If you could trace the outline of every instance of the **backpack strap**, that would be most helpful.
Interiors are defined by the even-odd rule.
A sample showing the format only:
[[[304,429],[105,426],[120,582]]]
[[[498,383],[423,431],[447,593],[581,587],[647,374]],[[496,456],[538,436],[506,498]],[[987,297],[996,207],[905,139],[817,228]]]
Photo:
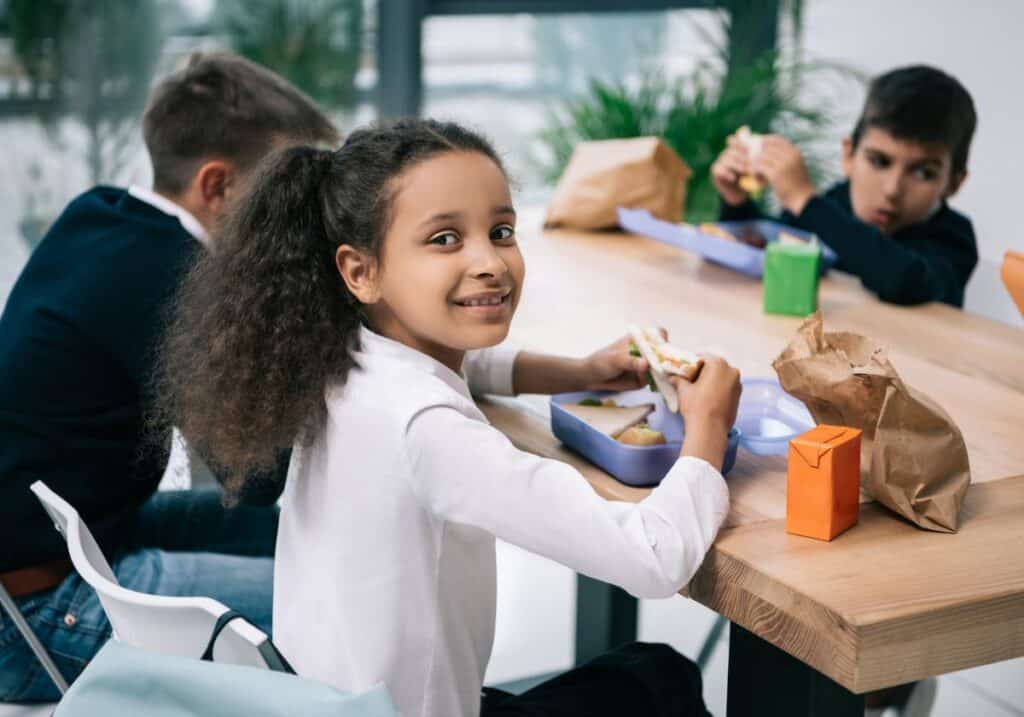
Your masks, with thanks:
[[[297,674],[268,636],[257,648],[269,670],[290,674]],[[252,624],[245,616],[235,610],[228,610],[218,617],[206,647],[200,659],[206,661],[213,661],[213,650],[217,639],[230,622],[240,619]]]

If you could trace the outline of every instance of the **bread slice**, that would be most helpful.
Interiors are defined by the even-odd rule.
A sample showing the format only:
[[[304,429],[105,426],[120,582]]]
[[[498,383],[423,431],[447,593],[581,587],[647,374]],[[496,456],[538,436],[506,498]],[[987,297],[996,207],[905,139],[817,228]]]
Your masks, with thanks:
[[[743,126],[736,131],[736,136],[746,148],[750,163],[756,163],[762,151],[764,136],[750,131],[749,127]],[[765,190],[765,184],[763,180],[753,175],[745,175],[739,178],[739,187],[756,199]]]
[[[638,424],[630,427],[618,435],[616,440],[624,444],[639,446],[662,445],[666,443],[665,435],[660,431],[655,430],[644,424]]]
[[[602,433],[614,438],[630,427],[643,421],[655,408],[653,404],[645,404],[633,406],[590,406],[571,404],[562,404],[562,408]]]
[[[663,397],[667,408],[672,412],[679,412],[678,394],[675,388],[668,379],[669,375],[678,375],[692,382],[697,376],[703,365],[703,359],[691,352],[684,351],[663,340],[659,331],[655,328],[642,328],[634,325],[629,327],[630,337],[650,366],[650,375],[656,387]]]

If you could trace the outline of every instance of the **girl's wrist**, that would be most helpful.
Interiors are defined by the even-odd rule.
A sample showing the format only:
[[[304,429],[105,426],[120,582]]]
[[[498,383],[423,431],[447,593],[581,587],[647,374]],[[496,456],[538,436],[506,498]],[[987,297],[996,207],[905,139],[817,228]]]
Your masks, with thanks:
[[[709,417],[707,419],[697,420],[690,419],[686,421],[684,440],[679,455],[700,458],[706,461],[717,469],[722,466],[727,448],[729,427],[725,419]]]
[[[516,393],[552,394],[590,390],[597,382],[593,377],[594,371],[588,360],[548,355],[522,351],[517,356],[513,369],[513,385]]]
[[[575,383],[575,387],[570,390],[574,391],[598,390],[596,387],[601,383],[600,379],[594,367],[590,358],[581,358],[569,359],[571,366],[569,373]]]

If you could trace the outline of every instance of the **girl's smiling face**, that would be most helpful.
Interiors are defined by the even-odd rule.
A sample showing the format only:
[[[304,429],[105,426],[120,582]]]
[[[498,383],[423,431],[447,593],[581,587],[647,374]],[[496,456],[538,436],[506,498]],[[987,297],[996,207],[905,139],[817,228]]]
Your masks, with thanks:
[[[374,331],[428,354],[458,372],[465,350],[494,346],[506,338],[520,294],[526,268],[515,237],[516,216],[505,174],[491,159],[481,153],[458,150],[435,155],[410,167],[391,182],[389,218],[378,261],[370,260],[360,290],[355,292]],[[344,277],[346,273],[340,249],[338,263]],[[354,281],[347,275],[346,281],[352,289]]]

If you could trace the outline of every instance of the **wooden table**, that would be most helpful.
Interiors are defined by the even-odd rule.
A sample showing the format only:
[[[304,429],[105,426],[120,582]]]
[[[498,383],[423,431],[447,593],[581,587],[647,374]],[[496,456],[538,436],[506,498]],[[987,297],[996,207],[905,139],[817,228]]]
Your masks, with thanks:
[[[788,535],[785,531],[785,457],[756,457],[742,450],[729,479],[733,512],[688,590],[689,596],[731,620],[729,714],[862,714],[864,692],[977,665],[1024,655],[1024,386],[1024,331],[938,304],[908,308],[883,304],[864,291],[856,279],[834,273],[822,282],[819,301],[829,330],[848,329],[869,335],[889,345],[890,358],[905,381],[935,398],[960,426],[968,446],[973,482],[964,506],[960,531],[953,535],[922,531],[872,503],[862,506],[860,524],[830,543]],[[773,376],[770,363],[794,333],[801,320],[762,314],[760,282],[704,262],[690,254],[636,235],[520,231],[528,278],[510,337],[522,347],[580,356],[621,335],[628,323],[661,324],[682,346],[715,349],[749,376]],[[610,499],[637,501],[647,491],[623,485],[562,447],[539,418],[510,404],[491,401],[484,404],[490,420],[523,449],[576,464],[599,493]],[[620,615],[636,604],[613,594],[598,612]]]

